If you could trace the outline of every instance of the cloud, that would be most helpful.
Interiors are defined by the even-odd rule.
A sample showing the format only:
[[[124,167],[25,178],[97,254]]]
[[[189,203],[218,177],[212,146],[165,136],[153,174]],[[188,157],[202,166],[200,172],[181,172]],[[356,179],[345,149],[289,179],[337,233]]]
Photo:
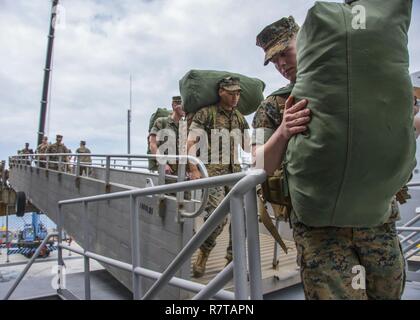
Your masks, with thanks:
[[[266,0],[260,1],[210,0],[142,1],[126,0],[116,1],[60,0],[65,12],[65,29],[59,28],[56,32],[49,118],[49,136],[62,132],[66,144],[74,151],[80,140],[87,140],[89,148],[96,153],[120,153],[126,151],[126,112],[129,102],[129,74],[133,75],[133,98],[132,153],[145,153],[149,117],[157,106],[169,106],[171,96],[178,93],[178,80],[190,69],[212,69],[229,70],[261,78],[267,85],[266,94],[287,83],[272,67],[262,65],[263,51],[255,45],[255,36],[266,25],[284,16],[292,14],[301,25],[313,1],[301,0]],[[33,147],[36,141],[50,11],[50,1],[0,0],[0,62],[1,114],[0,159],[4,159],[29,141]],[[414,30],[419,30],[420,18],[417,2],[410,33],[411,73],[420,69],[420,48]]]

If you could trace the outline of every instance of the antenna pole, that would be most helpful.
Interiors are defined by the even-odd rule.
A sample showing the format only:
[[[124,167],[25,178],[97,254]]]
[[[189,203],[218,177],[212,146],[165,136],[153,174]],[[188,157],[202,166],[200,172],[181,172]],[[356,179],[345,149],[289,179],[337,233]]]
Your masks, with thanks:
[[[131,122],[132,102],[132,76],[130,73],[130,89],[129,102],[130,100],[129,108],[127,112],[127,153],[130,154],[131,154]],[[129,168],[131,171],[131,160],[128,161]]]

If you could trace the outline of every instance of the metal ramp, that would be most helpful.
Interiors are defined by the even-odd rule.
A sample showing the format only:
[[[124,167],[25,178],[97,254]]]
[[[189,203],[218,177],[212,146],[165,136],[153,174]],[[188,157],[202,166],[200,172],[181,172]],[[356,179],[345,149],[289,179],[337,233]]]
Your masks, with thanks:
[[[195,297],[200,298],[215,296],[226,298],[234,296],[221,288],[232,286],[233,273],[236,273],[234,291],[237,298],[243,298],[249,294],[254,298],[259,297],[268,289],[284,287],[287,282],[294,284],[298,281],[293,250],[286,258],[280,257],[280,270],[285,264],[292,265],[293,276],[282,276],[272,269],[274,242],[266,235],[258,236],[258,222],[249,222],[257,218],[257,208],[256,199],[252,192],[265,175],[263,171],[235,174],[185,182],[180,177],[185,176],[185,166],[179,165],[178,177],[164,175],[162,164],[158,173],[153,173],[138,165],[137,161],[146,161],[153,156],[133,155],[92,155],[93,164],[80,163],[78,154],[58,154],[54,155],[42,155],[47,161],[40,160],[37,155],[19,155],[10,159],[10,183],[15,190],[25,192],[27,198],[58,224],[59,242],[62,228],[84,248],[80,252],[63,244],[58,243],[59,263],[62,250],[68,250],[84,255],[85,259],[86,287],[85,298],[90,299],[89,259],[96,259],[117,279],[133,292],[135,299],[146,293],[144,298],[183,299],[192,297],[189,291],[201,292]],[[238,262],[224,269],[225,260],[218,256],[218,250],[214,251],[215,268],[209,263],[209,275],[199,281],[211,284],[205,285],[190,278],[191,268],[191,258],[204,237],[222,216],[236,211],[235,232]],[[207,227],[193,235],[194,218],[200,215],[207,200],[207,188],[218,185],[235,185],[236,191],[226,197],[214,218],[206,222]],[[198,201],[184,198],[184,190],[201,190]],[[245,236],[245,220],[239,218],[241,210],[247,214],[246,228],[257,230]],[[81,176],[79,169],[83,166],[89,168],[88,175]],[[70,155],[76,158],[72,164],[62,160]],[[256,276],[261,272],[259,265],[261,261],[265,267],[264,276]],[[248,284],[246,278],[247,269],[254,274]],[[205,177],[206,173],[204,165],[195,159]],[[178,180],[178,184],[167,184],[169,179]],[[219,240],[221,245],[228,240],[226,235]],[[248,237],[249,247],[242,247]],[[56,161],[50,161],[49,156],[54,156]],[[261,249],[262,261],[258,257]],[[161,290],[166,283],[170,285]],[[261,281],[268,279],[267,284]],[[141,268],[139,257],[141,252]]]
[[[271,236],[260,232],[261,267],[262,275],[263,294],[268,294],[287,287],[295,285],[301,282],[299,270],[296,261],[297,253],[294,241],[283,240],[288,248],[288,252],[287,256],[281,249],[278,258],[278,264],[274,269],[273,264],[273,254],[275,242]],[[216,247],[212,250],[207,263],[206,272],[202,278],[193,278],[191,272],[191,279],[202,284],[207,284],[225,267],[226,261],[225,256],[229,240],[228,223],[222,233],[217,239]],[[227,290],[233,290],[233,283],[231,280],[224,288]],[[195,261],[197,254],[196,252],[191,259],[192,263]]]
[[[93,176],[83,178],[77,173],[81,162],[75,166],[76,175],[68,171],[68,164],[62,164],[66,170],[48,170],[23,164],[21,157],[12,161],[10,181],[13,187],[28,194],[28,198],[58,223],[58,232],[48,236],[58,238],[58,266],[63,268],[62,250],[68,250],[84,256],[84,279],[85,299],[91,299],[90,264],[91,259],[98,261],[117,279],[133,292],[133,299],[210,299],[263,299],[265,293],[296,284],[298,277],[298,271],[295,266],[295,249],[288,256],[279,255],[279,270],[272,270],[272,253],[274,242],[259,231],[255,187],[266,179],[264,170],[257,170],[175,183],[165,184],[166,175],[117,169],[111,165],[111,156],[106,155],[105,165],[94,167]],[[209,261],[208,274],[197,282],[190,279],[192,257],[201,244],[228,214],[231,218],[234,261],[224,268],[224,256],[227,243],[227,227]],[[225,185],[233,186],[232,190],[223,200],[205,223],[193,233],[193,219],[199,215],[206,201],[184,200],[183,191],[201,190],[204,198],[207,188]],[[408,244],[403,248],[407,259],[417,254],[419,228],[413,226],[420,218],[418,211],[416,216],[396,230],[400,231],[401,242]],[[62,242],[63,227],[84,249],[72,248]],[[39,253],[40,247],[4,298],[9,298]],[[417,281],[419,270],[413,270],[409,275],[412,281]],[[73,297],[64,287],[57,292],[66,297]],[[281,274],[287,266],[291,267],[288,274]],[[121,184],[121,181],[131,181],[133,185]]]
[[[77,160],[71,163],[60,160],[57,164],[47,160],[43,165],[35,159],[30,162],[27,155],[19,160],[11,161],[9,182],[15,190],[25,192],[27,200],[34,204],[52,220],[58,224],[58,201],[88,196],[103,195],[145,188],[164,183],[170,179],[175,182],[177,177],[167,177],[163,174],[153,173],[146,169],[149,156],[141,156],[131,155],[130,157],[118,155],[92,155],[92,164],[80,164]],[[158,195],[143,198],[138,202],[142,229],[142,250],[145,260],[145,266],[157,271],[162,271],[174,258],[192,235],[193,218],[180,223],[180,212],[189,213],[200,209],[200,204],[192,201],[179,201],[176,196]],[[86,246],[94,252],[128,263],[132,262],[131,249],[130,202],[124,199],[91,204],[85,214],[83,206],[78,205],[68,206],[63,209],[62,222],[64,229],[75,241],[84,245],[85,234],[84,225],[89,224],[89,242]],[[128,288],[132,289],[131,273],[104,265],[111,274]],[[166,298],[180,299],[184,295],[179,289],[171,288],[166,293]],[[190,270],[187,266],[178,271],[177,275],[188,279]],[[78,169],[83,166],[89,167],[89,175],[81,176]],[[56,157],[64,157],[69,155],[56,155]]]

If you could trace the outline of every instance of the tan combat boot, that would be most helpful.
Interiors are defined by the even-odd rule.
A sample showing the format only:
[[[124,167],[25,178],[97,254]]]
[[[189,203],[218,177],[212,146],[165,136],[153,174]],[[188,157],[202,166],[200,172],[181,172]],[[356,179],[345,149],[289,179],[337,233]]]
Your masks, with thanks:
[[[195,262],[193,265],[193,276],[196,278],[202,277],[204,275],[206,267],[206,265],[209,255],[210,252],[204,251],[200,249],[199,248],[199,253]]]

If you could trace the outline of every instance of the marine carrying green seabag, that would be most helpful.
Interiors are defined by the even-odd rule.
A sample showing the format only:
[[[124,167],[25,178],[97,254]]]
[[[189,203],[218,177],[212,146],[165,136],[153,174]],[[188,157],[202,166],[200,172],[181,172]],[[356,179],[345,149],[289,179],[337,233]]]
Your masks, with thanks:
[[[182,98],[184,110],[189,113],[197,112],[200,108],[217,103],[219,99],[218,92],[218,85],[221,79],[230,76],[238,77],[240,79],[241,95],[238,106],[238,110],[244,115],[248,115],[254,112],[264,98],[263,93],[266,84],[263,81],[256,78],[251,78],[240,74],[223,71],[199,70],[190,70],[179,82],[179,87]]]
[[[415,141],[413,123],[413,105],[412,86],[408,70],[409,60],[407,45],[407,34],[411,17],[412,0],[387,1],[377,0],[361,0],[346,4],[318,2],[309,11],[297,38],[297,55],[298,67],[297,80],[291,95],[299,100],[305,98],[309,100],[308,107],[311,111],[311,120],[308,132],[294,137],[289,142],[286,158],[286,170],[292,204],[298,220],[310,226],[367,227],[377,226],[387,221],[390,215],[390,204],[393,197],[408,180],[415,165]]]
[[[162,108],[158,107],[156,111],[151,116],[149,122],[149,131],[148,129],[149,134],[155,122],[158,118],[164,117],[168,117],[172,112],[171,110],[164,108]],[[148,164],[149,171],[150,170],[157,170],[158,166],[156,160],[152,159],[149,159]],[[150,144],[149,141],[149,136],[147,139],[147,143],[148,147],[147,150],[147,154],[151,154]]]

